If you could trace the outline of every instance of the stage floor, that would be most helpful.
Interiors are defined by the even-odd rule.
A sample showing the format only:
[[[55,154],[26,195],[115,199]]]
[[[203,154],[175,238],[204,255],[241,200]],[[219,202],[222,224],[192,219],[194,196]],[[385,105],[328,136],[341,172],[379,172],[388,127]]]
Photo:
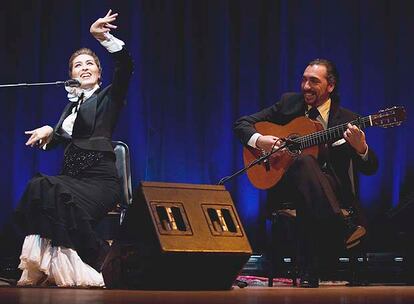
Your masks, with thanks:
[[[356,303],[360,304],[369,303],[381,304],[400,303],[414,303],[414,286],[379,286],[357,287],[335,286],[322,286],[316,289],[307,289],[291,287],[251,287],[243,288],[235,287],[231,290],[225,291],[150,291],[128,290],[86,289],[62,288],[27,288],[5,287],[0,288],[0,303],[11,304],[17,303],[24,304],[28,303],[49,304],[53,303],[62,304],[72,304],[109,303],[114,304],[145,303],[180,304],[185,303],[228,304],[258,303],[262,304],[273,303],[305,303],[310,304],[314,303],[321,304],[327,303],[331,304],[338,303]]]

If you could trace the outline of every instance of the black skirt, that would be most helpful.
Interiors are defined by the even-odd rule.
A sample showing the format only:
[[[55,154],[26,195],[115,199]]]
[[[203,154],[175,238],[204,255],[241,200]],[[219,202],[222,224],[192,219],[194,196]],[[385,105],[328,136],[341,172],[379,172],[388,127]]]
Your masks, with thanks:
[[[68,175],[67,173],[55,176],[49,176],[38,173],[29,182],[16,210],[16,221],[26,235],[38,234],[42,237],[50,239],[53,246],[60,246],[75,249],[84,262],[91,264],[96,260],[102,245],[102,241],[93,230],[96,225],[119,201],[122,194],[115,164],[115,156],[111,153],[105,153],[91,166],[83,169],[74,176]]]

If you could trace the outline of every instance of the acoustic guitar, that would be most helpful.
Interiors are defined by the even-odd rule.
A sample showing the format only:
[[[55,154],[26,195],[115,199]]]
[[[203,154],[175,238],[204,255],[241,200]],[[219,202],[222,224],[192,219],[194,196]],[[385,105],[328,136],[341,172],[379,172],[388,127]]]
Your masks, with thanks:
[[[303,116],[294,119],[286,125],[278,125],[267,121],[259,122],[254,125],[257,132],[266,135],[272,135],[281,138],[288,138],[292,148],[283,150],[275,153],[265,160],[250,168],[247,172],[248,177],[253,186],[259,189],[267,189],[276,185],[283,176],[299,153],[308,155],[312,155],[317,159],[321,144],[331,144],[343,138],[343,133],[346,131],[348,123],[341,124],[324,130],[320,123]],[[382,110],[374,114],[348,122],[362,129],[367,127],[376,126],[385,128],[398,126],[406,119],[406,113],[404,107],[400,106],[396,106],[388,109]],[[246,145],[243,149],[243,154],[244,164],[246,167],[254,161],[263,156],[264,152]]]

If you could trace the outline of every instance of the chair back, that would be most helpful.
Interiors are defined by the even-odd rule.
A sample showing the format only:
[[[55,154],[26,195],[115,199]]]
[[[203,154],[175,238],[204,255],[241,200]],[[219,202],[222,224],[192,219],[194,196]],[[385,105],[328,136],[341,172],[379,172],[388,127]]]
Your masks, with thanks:
[[[120,141],[112,141],[112,143],[116,157],[116,166],[120,180],[122,192],[122,195],[120,204],[124,209],[128,205],[132,203],[132,185],[131,180],[130,159],[130,155],[128,146],[124,142]]]

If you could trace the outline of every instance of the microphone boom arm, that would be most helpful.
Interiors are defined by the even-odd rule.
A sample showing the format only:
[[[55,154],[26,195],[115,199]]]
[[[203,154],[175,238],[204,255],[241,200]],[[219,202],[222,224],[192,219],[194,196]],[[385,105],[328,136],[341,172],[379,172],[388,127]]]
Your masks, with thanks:
[[[38,86],[57,85],[62,85],[62,84],[66,86],[74,86],[78,87],[81,85],[78,79],[71,79],[69,80],[64,81],[46,82],[26,83],[5,84],[0,84],[0,88],[20,87],[31,87]]]

